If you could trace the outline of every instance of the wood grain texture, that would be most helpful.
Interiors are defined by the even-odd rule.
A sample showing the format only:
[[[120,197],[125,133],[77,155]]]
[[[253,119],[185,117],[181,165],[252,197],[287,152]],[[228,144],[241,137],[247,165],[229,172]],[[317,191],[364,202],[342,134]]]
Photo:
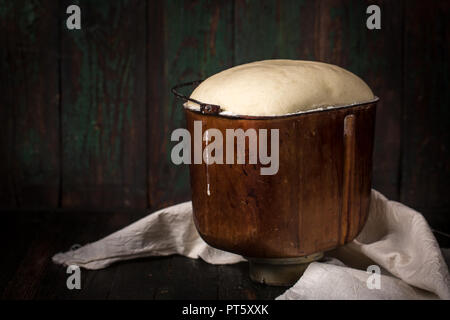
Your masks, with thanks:
[[[402,1],[370,1],[326,0],[324,1],[236,1],[235,20],[235,59],[237,64],[258,60],[278,58],[316,60],[339,65],[352,71],[363,78],[380,98],[377,126],[374,156],[374,187],[382,191],[390,198],[399,199],[399,173],[401,133],[402,81]],[[377,4],[382,8],[382,30],[368,30],[365,25],[367,17],[366,9],[369,4]]]
[[[147,37],[146,41],[147,57],[147,103],[146,108],[147,112],[146,116],[147,124],[147,161],[148,165],[147,170],[147,205],[151,208],[156,209],[164,205],[160,199],[161,196],[169,186],[159,180],[167,171],[161,173],[161,157],[166,161],[164,139],[167,139],[168,132],[164,133],[166,124],[164,114],[167,107],[167,92],[169,89],[166,80],[165,46],[166,40],[165,29],[166,21],[164,3],[161,1],[150,1],[147,6],[147,19],[151,21],[147,26]],[[161,186],[165,186],[164,191]]]
[[[380,100],[377,106],[377,111],[375,135],[373,171],[373,187],[381,192],[390,199],[399,201],[401,186],[400,176],[401,164],[403,94],[403,16],[404,4],[402,0],[394,1],[383,0],[379,1],[366,1],[366,5],[375,4],[380,7],[382,16],[382,30],[370,30],[364,29],[362,36],[366,38],[367,53],[364,58],[368,66],[366,70],[358,71]]]
[[[81,290],[68,290],[66,286],[67,277],[66,268],[52,263],[51,256],[57,252],[65,251],[75,244],[83,244],[94,241],[131,223],[144,214],[145,210],[138,210],[95,212],[70,210],[62,212],[46,212],[22,211],[15,214],[6,214],[4,220],[9,226],[8,230],[0,234],[1,245],[13,236],[20,236],[20,246],[1,246],[4,259],[0,260],[1,271],[0,280],[0,299],[24,299],[51,300],[68,299],[72,300],[87,299],[251,299],[273,299],[285,291],[286,287],[269,287],[252,282],[247,274],[248,263],[218,266],[208,264],[200,259],[196,260],[177,256],[146,258],[117,263],[103,270],[81,270]]]
[[[145,24],[146,18],[144,1],[79,1],[82,14],[82,30],[69,30],[62,28],[62,116],[63,169],[62,174],[62,206],[67,207],[95,207],[99,208],[130,207],[146,207],[146,161],[145,84]],[[69,2],[66,1],[63,6],[64,11]]]
[[[58,56],[58,38],[57,21],[58,3],[50,1],[0,1],[0,8],[0,153],[0,207],[58,207],[59,183],[59,117]]]
[[[261,59],[278,58],[319,60],[340,65],[362,77],[379,97],[375,137],[373,186],[391,199],[398,199],[423,212],[437,225],[448,224],[449,203],[447,195],[449,188],[447,104],[449,24],[445,18],[448,11],[447,2],[433,0],[421,5],[418,1],[350,0],[177,1],[52,1],[46,0],[14,1],[0,0],[0,153],[0,208],[47,207],[149,207],[154,209],[189,199],[188,169],[184,166],[174,166],[170,160],[170,135],[173,129],[184,126],[181,106],[168,91],[174,84],[207,76],[233,65]],[[80,4],[82,11],[82,31],[68,31],[65,25],[66,6],[73,3]],[[382,30],[368,30],[365,26],[368,4],[379,4],[382,14]]]
[[[450,232],[450,199],[448,195],[450,187],[450,153],[449,149],[450,133],[450,115],[449,111],[450,99],[449,83],[450,75],[450,26],[448,19],[450,12],[450,3],[446,1],[430,1],[425,3],[418,1],[409,1],[405,8],[405,26],[404,93],[402,183],[401,201],[424,213],[427,219],[432,226],[444,228],[445,232]]]
[[[332,249],[353,240],[361,230],[368,216],[372,177],[372,153],[376,103],[286,117],[276,117],[272,119],[240,119],[211,115],[206,115],[186,109],[187,128],[194,137],[194,121],[201,121],[204,132],[211,128],[219,129],[224,138],[223,146],[217,145],[225,160],[228,152],[224,145],[235,142],[226,141],[226,129],[254,129],[279,130],[279,171],[273,175],[261,175],[260,168],[264,167],[260,162],[251,165],[247,156],[250,152],[249,143],[245,145],[246,164],[238,164],[234,158],[233,164],[190,164],[190,170],[194,219],[198,232],[206,242],[217,248],[253,258],[283,258],[303,256]],[[273,144],[268,142],[268,151],[273,152]],[[190,152],[194,156],[194,146]]]
[[[288,59],[294,59],[315,60],[315,49],[314,45],[315,41],[314,26],[317,18],[314,13],[317,7],[317,2],[309,1],[287,1],[275,0],[253,1],[245,1],[237,0],[235,6],[234,47],[235,64],[240,64],[259,60],[279,58]]]
[[[66,268],[52,263],[51,256],[56,252],[67,251],[74,243],[83,244],[94,241],[129,224],[145,213],[145,210],[95,212],[66,210],[57,212],[45,211],[38,213],[34,211],[2,212],[4,221],[8,228],[0,234],[0,247],[2,251],[0,282],[0,299],[36,299],[40,300],[59,299],[167,299],[173,297],[184,299],[202,298],[213,299],[274,299],[285,291],[287,287],[273,287],[252,282],[248,275],[248,262],[231,265],[210,265],[200,259],[196,260],[179,257],[156,257],[139,259],[113,264],[108,269],[92,271],[81,270],[81,290],[68,290],[66,286],[67,277]],[[448,247],[450,237],[436,235],[441,247]],[[17,237],[18,246],[5,245],[13,237]],[[185,270],[190,273],[195,272],[195,277],[187,277]]]
[[[149,34],[154,42],[155,49],[150,44],[149,53],[151,69],[148,73],[149,79],[149,98],[148,115],[149,145],[149,177],[148,190],[150,207],[156,208],[189,199],[190,195],[189,186],[189,175],[187,166],[175,166],[170,159],[170,149],[175,143],[170,142],[170,135],[174,129],[184,127],[183,110],[181,105],[170,92],[170,88],[180,82],[204,78],[232,66],[232,38],[231,34],[232,22],[232,1],[168,1],[161,9],[160,4],[152,4],[149,8],[149,16],[156,23],[149,26]],[[164,59],[156,62],[152,59]]]
[[[402,82],[402,26],[403,6],[402,1],[362,1],[340,0],[327,0],[319,2],[319,10],[316,11],[317,21],[315,33],[317,38],[316,49],[318,60],[338,65],[351,71],[364,79],[380,99],[377,115],[374,157],[374,179],[373,186],[392,199],[399,199],[399,171],[401,143]],[[366,8],[373,3],[381,8],[382,30],[369,30],[366,26],[366,19],[370,16],[366,12]]]

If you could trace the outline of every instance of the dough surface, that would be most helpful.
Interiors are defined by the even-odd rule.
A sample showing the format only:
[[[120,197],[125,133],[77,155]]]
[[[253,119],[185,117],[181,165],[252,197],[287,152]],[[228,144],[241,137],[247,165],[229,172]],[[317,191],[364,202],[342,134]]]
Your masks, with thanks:
[[[238,115],[263,116],[281,115],[316,109],[321,107],[340,106],[370,101],[374,99],[372,91],[364,81],[349,71],[334,65],[319,62],[292,60],[264,60],[241,65],[225,70],[210,77],[201,83],[191,94],[192,98],[204,103],[219,105],[223,111]],[[199,109],[199,105],[188,101],[184,106]]]

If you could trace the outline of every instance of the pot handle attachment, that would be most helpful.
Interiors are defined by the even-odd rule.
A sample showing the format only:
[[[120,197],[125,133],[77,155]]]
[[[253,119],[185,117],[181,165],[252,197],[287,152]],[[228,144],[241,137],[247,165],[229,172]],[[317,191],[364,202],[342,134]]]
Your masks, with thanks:
[[[186,96],[178,92],[177,89],[188,86],[196,86],[200,84],[203,80],[195,80],[197,81],[193,81],[179,84],[172,87],[171,92],[178,98],[186,102],[190,101],[200,105],[200,112],[203,114],[217,114],[221,112],[222,111],[220,106],[212,104],[204,103]]]

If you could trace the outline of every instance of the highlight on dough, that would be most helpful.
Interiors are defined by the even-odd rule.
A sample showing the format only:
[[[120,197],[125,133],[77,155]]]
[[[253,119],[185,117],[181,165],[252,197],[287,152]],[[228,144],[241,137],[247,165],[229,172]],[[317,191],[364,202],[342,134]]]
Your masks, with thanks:
[[[266,116],[276,116],[309,111],[326,108],[350,105],[371,101],[375,98],[371,89],[362,79],[349,71],[337,66],[320,62],[296,60],[279,60],[259,61],[236,66],[218,73],[204,80],[192,93],[190,98],[201,102],[220,106],[223,114],[233,115]],[[191,109],[199,109],[199,105],[189,100],[184,106]]]

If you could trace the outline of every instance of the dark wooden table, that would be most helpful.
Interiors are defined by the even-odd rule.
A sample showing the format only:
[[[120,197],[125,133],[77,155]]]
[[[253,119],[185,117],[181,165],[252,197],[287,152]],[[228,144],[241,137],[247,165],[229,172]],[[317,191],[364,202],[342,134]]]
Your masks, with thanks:
[[[247,263],[218,266],[210,265],[201,260],[195,260],[179,256],[147,258],[121,262],[102,270],[92,271],[81,269],[81,290],[68,290],[66,284],[67,277],[66,268],[52,263],[51,258],[55,253],[68,250],[75,244],[81,245],[95,241],[129,224],[148,213],[132,211],[122,212],[56,211],[15,211],[13,212],[2,212],[3,220],[0,236],[1,249],[0,270],[0,298],[5,299],[273,299],[285,291],[286,287],[272,287],[255,283],[249,280]],[[440,245],[448,248],[450,243],[449,238],[440,233],[435,233]]]
[[[55,264],[50,260],[53,254],[70,249],[75,244],[84,244],[95,241],[127,225],[145,215],[145,212],[78,212],[74,211],[34,212],[17,211],[12,213],[3,212],[2,232],[0,236],[1,249],[0,274],[0,296],[4,299],[273,299],[285,291],[285,287],[272,287],[254,283],[248,278],[248,263],[219,266],[210,265],[201,260],[195,260],[177,256],[138,259],[119,263],[102,270],[92,271],[81,269],[81,290],[67,290],[66,281],[69,275],[64,267]]]

